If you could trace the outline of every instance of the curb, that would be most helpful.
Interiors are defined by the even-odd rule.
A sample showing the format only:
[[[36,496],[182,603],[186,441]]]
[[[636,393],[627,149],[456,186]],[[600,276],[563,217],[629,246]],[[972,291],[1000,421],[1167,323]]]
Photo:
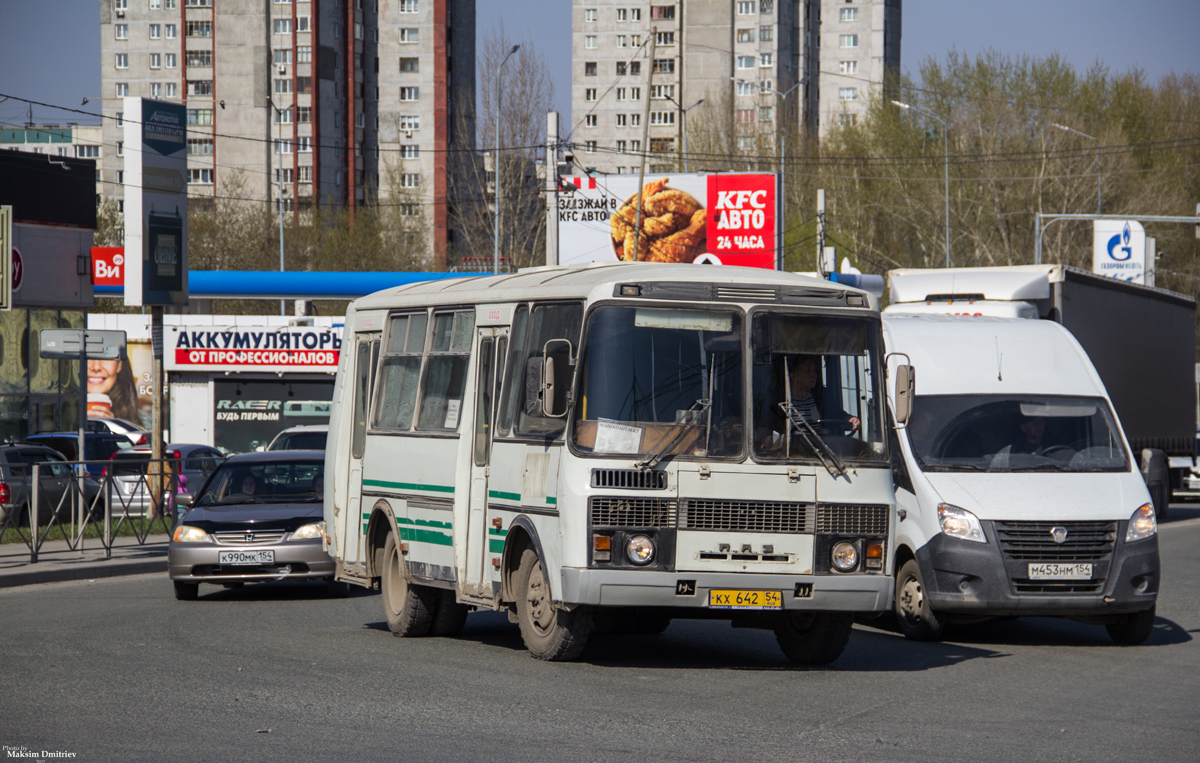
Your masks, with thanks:
[[[164,554],[149,559],[63,562],[48,564],[29,565],[32,569],[23,569],[19,571],[7,571],[0,575],[0,589],[44,583],[83,580],[152,573],[166,573],[168,564]]]

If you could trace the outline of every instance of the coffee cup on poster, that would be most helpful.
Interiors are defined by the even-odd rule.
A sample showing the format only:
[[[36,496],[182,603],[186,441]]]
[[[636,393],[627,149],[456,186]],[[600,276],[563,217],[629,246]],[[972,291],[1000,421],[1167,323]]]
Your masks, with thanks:
[[[113,416],[112,405],[110,397],[106,394],[90,393],[87,396],[87,413],[89,418],[108,418]]]

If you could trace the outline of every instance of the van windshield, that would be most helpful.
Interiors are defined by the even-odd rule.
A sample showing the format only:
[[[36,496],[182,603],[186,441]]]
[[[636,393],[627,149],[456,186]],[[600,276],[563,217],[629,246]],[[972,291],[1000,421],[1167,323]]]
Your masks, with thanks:
[[[991,472],[1045,471],[1050,472],[1121,472],[1130,470],[1130,462],[1107,400],[1101,397],[964,395],[917,395],[914,400],[912,413],[905,431],[920,468],[928,472],[986,471]]]

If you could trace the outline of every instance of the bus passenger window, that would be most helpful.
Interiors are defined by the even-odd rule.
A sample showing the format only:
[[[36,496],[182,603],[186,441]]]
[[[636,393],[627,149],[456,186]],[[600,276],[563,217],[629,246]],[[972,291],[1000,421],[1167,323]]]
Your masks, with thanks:
[[[389,332],[383,364],[381,370],[378,396],[373,423],[375,427],[406,430],[410,428],[415,410],[420,370],[428,317],[424,314],[393,316],[389,322]]]
[[[432,335],[432,347],[425,369],[424,388],[418,420],[418,430],[457,430],[461,415],[466,376],[474,325],[474,311],[461,311],[435,314]]]
[[[500,414],[497,429],[497,435],[507,435],[512,426],[516,406],[523,397],[513,391],[522,389],[524,385],[518,374],[526,355],[525,351],[527,336],[529,311],[527,305],[520,305],[515,314],[511,331],[511,349],[504,372],[503,396],[500,405]]]

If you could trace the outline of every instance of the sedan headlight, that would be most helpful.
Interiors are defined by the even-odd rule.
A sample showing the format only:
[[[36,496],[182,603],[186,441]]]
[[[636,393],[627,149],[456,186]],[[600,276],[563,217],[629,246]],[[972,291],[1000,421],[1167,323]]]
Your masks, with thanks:
[[[972,513],[959,507],[944,503],[938,505],[938,514],[941,530],[944,534],[957,538],[974,542],[985,543],[987,542],[978,518]]]
[[[174,530],[173,539],[176,542],[205,542],[209,540],[208,534],[200,528],[186,525],[180,525]]]
[[[1141,540],[1155,536],[1157,532],[1157,526],[1155,514],[1152,504],[1147,503],[1136,510],[1129,521],[1125,541],[1130,542]]]
[[[307,524],[300,527],[292,533],[291,539],[315,539],[320,538],[324,535],[325,525],[324,521]]]

